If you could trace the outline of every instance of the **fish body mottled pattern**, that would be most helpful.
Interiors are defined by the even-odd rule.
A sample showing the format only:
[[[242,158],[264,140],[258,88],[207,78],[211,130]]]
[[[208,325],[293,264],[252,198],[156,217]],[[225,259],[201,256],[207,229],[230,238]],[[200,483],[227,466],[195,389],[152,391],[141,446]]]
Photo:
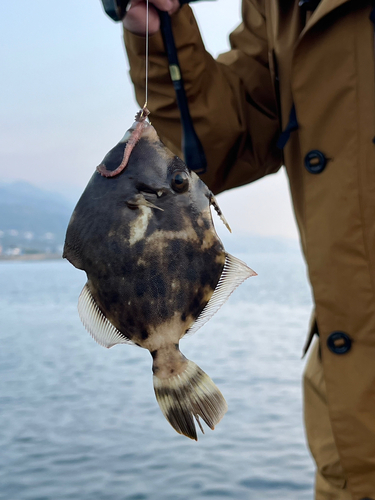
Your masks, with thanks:
[[[153,346],[152,335],[156,334],[160,325],[173,321],[173,338],[176,343],[194,322],[209,300],[218,282],[224,266],[225,252],[213,226],[206,186],[194,173],[189,172],[189,189],[182,193],[175,193],[170,185],[173,173],[180,170],[188,172],[183,162],[168,152],[161,144],[142,137],[131,155],[127,168],[118,176],[110,180],[95,172],[73,213],[67,236],[65,255],[87,273],[89,288],[98,306],[113,325],[128,338],[138,344],[151,350],[156,349],[163,339],[158,339]],[[161,210],[142,205],[133,207],[127,204],[141,192],[151,199]],[[124,150],[121,142],[110,154],[110,159],[117,163]],[[74,250],[70,258],[69,247]]]

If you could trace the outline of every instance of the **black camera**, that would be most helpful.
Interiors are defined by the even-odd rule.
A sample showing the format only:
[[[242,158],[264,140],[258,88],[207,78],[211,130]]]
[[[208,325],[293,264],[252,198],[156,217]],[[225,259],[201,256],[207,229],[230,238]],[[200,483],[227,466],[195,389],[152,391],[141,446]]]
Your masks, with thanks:
[[[102,0],[103,7],[108,16],[112,18],[115,21],[121,21],[126,14],[127,6],[131,0]],[[179,0],[180,5],[193,2],[199,0]]]
[[[108,16],[112,18],[115,21],[121,21],[125,15],[126,13],[127,6],[130,0],[102,0],[102,2],[104,9]]]

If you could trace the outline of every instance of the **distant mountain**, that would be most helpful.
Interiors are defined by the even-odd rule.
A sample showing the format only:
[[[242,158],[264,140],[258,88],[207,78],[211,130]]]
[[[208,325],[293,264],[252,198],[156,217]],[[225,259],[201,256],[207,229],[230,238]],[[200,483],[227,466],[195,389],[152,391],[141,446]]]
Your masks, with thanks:
[[[64,241],[65,233],[72,211],[74,207],[59,194],[44,190],[22,181],[10,183],[0,183],[0,244],[5,254],[18,248],[23,252],[27,251],[32,252],[46,251],[59,252]]]
[[[48,232],[62,234],[65,230],[68,221],[72,211],[72,207],[61,195],[43,190],[28,183],[19,181],[9,184],[0,183],[0,230],[10,230],[15,229],[21,231],[32,231],[37,235],[41,235]]]

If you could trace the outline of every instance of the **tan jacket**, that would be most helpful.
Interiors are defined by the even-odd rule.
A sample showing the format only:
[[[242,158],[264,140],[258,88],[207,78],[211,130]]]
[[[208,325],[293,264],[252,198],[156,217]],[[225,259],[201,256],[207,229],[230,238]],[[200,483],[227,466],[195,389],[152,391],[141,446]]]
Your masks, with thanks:
[[[195,125],[208,159],[208,172],[202,178],[217,192],[246,183],[278,170],[284,162],[288,173],[295,211],[314,295],[332,427],[341,459],[354,500],[369,497],[375,499],[375,143],[375,103],[374,26],[370,20],[371,2],[358,0],[323,0],[306,23],[297,0],[244,0],[243,5],[243,22],[231,36],[232,50],[215,60],[205,51],[196,23],[189,7],[185,6],[172,20],[184,80]],[[166,144],[179,155],[181,134],[179,118],[160,34],[151,38],[149,102],[153,123]],[[125,33],[125,39],[138,101],[144,103],[144,39]],[[292,133],[282,155],[276,144],[281,129],[285,129],[294,102],[299,128]]]

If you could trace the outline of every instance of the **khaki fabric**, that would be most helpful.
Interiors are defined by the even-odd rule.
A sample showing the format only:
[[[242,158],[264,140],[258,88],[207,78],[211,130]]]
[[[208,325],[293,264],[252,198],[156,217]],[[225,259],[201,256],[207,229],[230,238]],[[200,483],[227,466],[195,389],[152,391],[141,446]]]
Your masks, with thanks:
[[[340,460],[333,434],[328,409],[325,383],[322,363],[320,356],[320,348],[318,338],[313,343],[304,374],[304,412],[306,433],[310,449],[317,466],[315,491],[316,489],[315,500],[352,500],[352,496],[346,487],[347,481]]]
[[[329,419],[340,459],[353,500],[375,499],[375,143],[375,98],[374,25],[369,19],[373,3],[368,0],[322,0],[306,22],[297,0],[243,0],[243,22],[230,36],[231,50],[215,60],[206,52],[192,10],[186,5],[171,19],[192,117],[208,159],[208,171],[202,178],[215,193],[241,185],[277,171],[284,164],[289,180],[295,214],[313,293],[316,321],[319,330]],[[176,154],[180,154],[181,128],[161,35],[157,34],[150,39],[149,100],[152,121],[162,139]],[[144,39],[125,32],[125,41],[130,63],[130,73],[140,105],[144,103]],[[335,331],[345,332],[352,340],[351,349],[343,356],[329,350],[327,341]],[[287,123],[294,102],[298,125],[282,152],[276,146],[277,138]],[[324,155],[326,166],[318,175],[305,169],[305,156],[316,149]]]

